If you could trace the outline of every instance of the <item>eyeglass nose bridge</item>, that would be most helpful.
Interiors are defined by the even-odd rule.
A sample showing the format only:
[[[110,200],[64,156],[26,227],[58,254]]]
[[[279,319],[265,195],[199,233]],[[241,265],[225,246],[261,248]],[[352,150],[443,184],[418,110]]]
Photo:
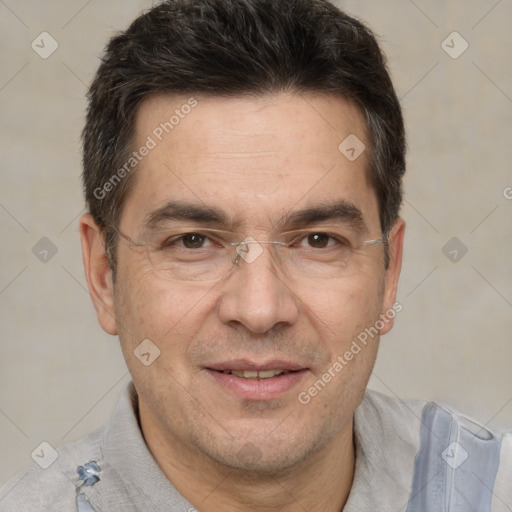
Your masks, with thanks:
[[[241,242],[236,243],[232,243],[229,245],[236,247],[235,257],[232,260],[232,264],[239,265],[241,258],[248,263],[252,263],[262,254],[263,250],[261,244],[284,246],[289,245],[284,242],[263,240],[256,240],[251,237],[249,237]],[[251,249],[252,245],[256,250]]]

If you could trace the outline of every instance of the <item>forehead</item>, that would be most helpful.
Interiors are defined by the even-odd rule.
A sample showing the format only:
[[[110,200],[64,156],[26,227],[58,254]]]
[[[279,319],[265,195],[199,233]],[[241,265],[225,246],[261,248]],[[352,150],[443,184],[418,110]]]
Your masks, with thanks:
[[[377,201],[367,179],[368,151],[363,151],[357,159],[347,158],[345,139],[358,153],[364,146],[369,147],[364,120],[357,107],[342,98],[333,95],[281,93],[254,97],[173,96],[163,95],[144,100],[137,113],[133,148],[138,154],[133,186],[125,204],[122,219],[124,223],[139,223],[153,211],[172,201],[182,201],[220,209],[239,223],[264,223],[284,216],[293,211],[341,201],[353,204],[362,211],[368,224],[378,220]]]

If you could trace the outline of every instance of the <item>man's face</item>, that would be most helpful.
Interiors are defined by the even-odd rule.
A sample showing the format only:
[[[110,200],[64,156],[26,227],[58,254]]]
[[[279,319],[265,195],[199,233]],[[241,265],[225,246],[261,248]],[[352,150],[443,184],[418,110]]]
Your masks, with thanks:
[[[217,241],[195,237],[179,242],[179,251],[227,251],[222,245],[251,238],[258,241],[289,240],[283,233],[305,229],[314,234],[294,241],[291,247],[268,244],[244,246],[259,253],[254,261],[238,260],[220,280],[188,280],[156,271],[148,252],[121,239],[117,251],[117,269],[113,311],[124,354],[139,395],[141,420],[146,437],[157,431],[167,444],[190,458],[269,473],[297,465],[326,449],[338,438],[351,434],[353,413],[361,400],[376,357],[379,336],[370,339],[343,367],[333,366],[350,348],[354,339],[393,306],[399,266],[402,229],[392,231],[390,268],[384,269],[384,244],[361,244],[349,251],[343,264],[311,251],[339,251],[336,240],[315,233],[346,233],[360,241],[381,238],[377,198],[367,179],[368,150],[352,161],[337,148],[345,138],[353,133],[369,148],[364,122],[357,108],[337,96],[284,94],[251,98],[196,97],[198,104],[159,142],[153,131],[188,101],[189,97],[156,96],[143,103],[137,114],[135,148],[143,146],[150,135],[157,144],[138,165],[133,186],[124,207],[118,230],[135,240],[158,241],[175,233],[202,233],[205,228],[222,230]],[[161,351],[151,365],[145,365],[133,354],[141,342],[148,339]],[[333,272],[300,272],[301,263],[289,264],[304,247],[306,264],[309,253],[323,269],[332,266]],[[240,373],[244,371],[287,370],[284,374],[268,378],[270,374]],[[314,392],[307,392],[330,369],[331,378]],[[112,333],[113,329],[104,318],[103,326]],[[388,321],[381,332],[391,328]]]

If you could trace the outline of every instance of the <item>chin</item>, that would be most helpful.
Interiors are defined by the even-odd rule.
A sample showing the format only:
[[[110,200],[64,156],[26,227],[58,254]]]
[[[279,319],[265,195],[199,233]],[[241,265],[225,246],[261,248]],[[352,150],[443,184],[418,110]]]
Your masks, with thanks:
[[[282,476],[286,470],[294,468],[302,459],[298,460],[297,454],[291,451],[287,454],[283,454],[276,456],[275,452],[267,455],[263,454],[256,446],[251,444],[242,448],[242,451],[253,451],[257,456],[238,453],[224,453],[217,457],[215,461],[226,467],[237,471],[237,476],[245,475],[249,479],[269,477]]]
[[[283,472],[296,467],[308,459],[308,456],[317,451],[322,444],[326,444],[327,440],[309,438],[297,432],[293,434],[288,432],[285,436],[276,437],[253,435],[243,440],[230,440],[229,444],[217,444],[206,447],[204,452],[213,462],[237,471],[237,475],[244,474],[250,479],[261,477],[274,477],[278,475],[282,476]]]

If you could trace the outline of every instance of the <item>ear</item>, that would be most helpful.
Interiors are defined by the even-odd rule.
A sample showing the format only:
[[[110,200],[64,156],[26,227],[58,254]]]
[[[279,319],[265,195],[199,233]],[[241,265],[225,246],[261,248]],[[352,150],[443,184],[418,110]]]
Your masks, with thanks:
[[[113,335],[117,334],[114,306],[114,290],[113,286],[112,275],[105,252],[104,237],[102,231],[96,223],[91,214],[87,213],[82,216],[79,221],[82,250],[83,264],[91,298],[97,313],[98,320],[103,330],[109,334]]]
[[[381,313],[385,318],[384,326],[380,331],[381,335],[390,331],[393,326],[395,314],[403,308],[400,304],[395,305],[396,301],[398,282],[401,270],[403,253],[403,246],[405,230],[405,219],[399,218],[394,224],[390,232],[388,244],[389,256],[389,265],[386,271],[385,278],[383,305],[383,309]]]

